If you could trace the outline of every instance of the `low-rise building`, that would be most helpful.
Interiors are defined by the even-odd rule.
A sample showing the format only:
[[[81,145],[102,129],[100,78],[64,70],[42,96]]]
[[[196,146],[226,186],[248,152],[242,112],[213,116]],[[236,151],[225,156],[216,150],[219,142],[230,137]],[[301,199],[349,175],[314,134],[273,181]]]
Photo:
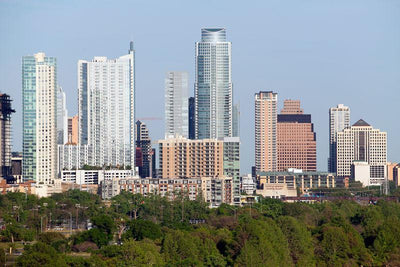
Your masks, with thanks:
[[[247,175],[241,177],[241,193],[243,193],[247,195],[253,195],[256,189],[256,183],[254,180],[254,179],[251,174],[247,174]]]
[[[258,172],[257,175],[258,190],[255,192],[264,196],[274,196],[277,198],[284,196],[297,196],[297,189],[299,189],[301,193],[305,193],[308,189],[327,188],[331,188],[336,187],[336,177],[334,174],[326,172],[304,172],[300,170],[294,169],[290,169],[285,172]]]
[[[117,179],[134,177],[134,172],[131,170],[65,170],[61,172],[61,179],[63,183],[87,184],[100,184],[104,179],[109,180],[115,178]]]
[[[381,185],[385,183],[387,175],[386,174],[386,168],[383,166],[371,166],[368,162],[364,161],[354,161],[351,167],[351,177],[353,181],[357,181],[361,182],[364,187],[366,186]]]

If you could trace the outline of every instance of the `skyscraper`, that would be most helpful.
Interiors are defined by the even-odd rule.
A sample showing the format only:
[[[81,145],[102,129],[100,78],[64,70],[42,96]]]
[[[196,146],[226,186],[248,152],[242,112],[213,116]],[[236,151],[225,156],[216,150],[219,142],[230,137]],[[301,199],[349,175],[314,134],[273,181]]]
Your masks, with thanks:
[[[79,60],[78,65],[78,91],[79,104],[78,108],[79,118],[79,142],[82,146],[86,144],[91,145],[94,152],[94,165],[99,166],[109,165],[114,166],[129,166],[134,167],[135,137],[135,68],[134,66],[135,54],[132,41],[128,54],[115,59],[108,59],[105,57],[96,57],[91,61]]]
[[[329,122],[330,120],[329,129],[329,147],[328,170],[330,172],[336,172],[337,166],[337,157],[336,153],[337,145],[337,133],[342,131],[346,128],[350,126],[350,108],[340,103],[337,107],[333,107],[329,109]]]
[[[286,171],[290,168],[302,169],[302,170],[307,172],[312,171],[316,171],[317,167],[316,146],[316,136],[310,114],[303,114],[303,111],[300,107],[300,100],[284,100],[284,107],[277,118],[277,171]]]
[[[11,170],[11,148],[12,144],[11,133],[11,114],[15,112],[11,106],[11,101],[9,95],[0,93],[0,180],[2,179],[13,180]]]
[[[189,97],[188,102],[188,115],[189,113],[188,120],[188,128],[189,126],[188,137],[190,139],[194,139],[196,138],[195,131],[195,101],[194,97]]]
[[[350,177],[351,173],[351,167],[354,162],[363,162],[369,165],[371,169],[371,178],[385,178],[387,159],[387,136],[386,132],[382,132],[378,129],[375,129],[370,125],[361,119],[351,126],[346,128],[340,132],[337,132],[337,168],[336,172],[338,177]]]
[[[233,106],[233,124],[232,126],[233,130],[233,134],[231,134],[235,137],[239,137],[240,135],[240,104],[238,103],[234,105]]]
[[[226,41],[226,30],[223,28],[205,28],[201,30],[202,36],[201,41],[196,43],[196,52],[195,56],[196,60],[195,93],[195,115],[196,139],[232,137],[232,93],[231,60],[231,42]]]
[[[78,115],[76,115],[72,117],[68,117],[68,144],[70,144],[77,145],[78,143],[79,138],[78,133],[78,122],[79,118]]]
[[[57,144],[64,144],[68,142],[68,114],[66,106],[66,97],[65,93],[60,86],[57,90],[57,117],[56,121],[57,125]]]
[[[54,184],[57,173],[57,134],[56,130],[57,74],[57,69],[56,58],[52,57],[48,57],[43,53],[38,53],[33,56],[24,56],[22,59],[22,85],[23,107],[23,180],[35,180],[37,185],[47,185]]]
[[[234,203],[240,203],[240,145],[240,141],[239,137],[224,137],[223,140],[223,152],[224,154],[223,159],[223,163],[224,175],[232,178],[233,183],[233,187]]]
[[[188,73],[186,72],[171,71],[166,73],[165,84],[165,138],[176,136],[182,136],[186,138],[188,137]]]
[[[139,169],[139,176],[143,178],[151,177],[155,176],[155,163],[153,166],[153,157],[155,157],[154,151],[152,149],[151,139],[150,139],[148,130],[146,124],[138,120],[136,123],[136,156],[138,157],[136,160],[137,166]]]
[[[255,94],[255,171],[276,171],[277,167],[277,97],[277,93],[270,91],[261,91]]]

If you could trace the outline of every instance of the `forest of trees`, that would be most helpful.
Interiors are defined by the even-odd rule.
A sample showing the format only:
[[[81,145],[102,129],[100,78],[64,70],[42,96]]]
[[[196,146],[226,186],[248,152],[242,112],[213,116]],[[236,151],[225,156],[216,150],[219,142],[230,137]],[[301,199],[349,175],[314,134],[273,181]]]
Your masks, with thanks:
[[[400,204],[393,201],[382,201],[369,205],[360,205],[351,201],[341,201],[309,204],[303,203],[287,203],[271,199],[261,199],[259,203],[245,207],[238,207],[223,205],[216,209],[209,209],[204,201],[190,201],[181,196],[172,201],[159,196],[144,197],[124,192],[107,203],[102,202],[98,196],[76,190],[54,195],[52,197],[39,199],[32,195],[13,193],[0,196],[1,242],[9,247],[24,244],[23,253],[14,260],[17,266],[158,266],[376,266],[400,266]],[[0,249],[0,264],[4,264],[6,249]],[[65,229],[67,234],[49,230],[57,227]],[[93,228],[79,231],[74,228],[84,228],[90,224]],[[69,237],[68,232],[72,226],[73,234]]]

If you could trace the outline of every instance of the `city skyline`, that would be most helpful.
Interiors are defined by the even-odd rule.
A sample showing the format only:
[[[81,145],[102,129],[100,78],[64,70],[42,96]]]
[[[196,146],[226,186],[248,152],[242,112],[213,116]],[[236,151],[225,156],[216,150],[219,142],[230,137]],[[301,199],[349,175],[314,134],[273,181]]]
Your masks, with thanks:
[[[82,47],[93,47],[96,42],[96,37],[86,38],[79,49],[74,45],[65,52],[56,41],[54,46],[34,39],[32,43],[20,42],[10,55],[4,55],[6,60],[0,64],[1,77],[4,82],[2,92],[10,94],[16,111],[13,117],[13,151],[22,151],[22,133],[21,129],[22,113],[20,79],[10,80],[19,76],[21,56],[43,51],[49,56],[56,57],[59,65],[58,76],[59,84],[67,92],[67,108],[71,115],[77,114],[76,58],[91,58],[95,56],[116,57],[124,52],[128,40],[132,39],[135,43],[139,62],[137,66],[138,78],[137,95],[138,102],[137,117],[163,117],[162,105],[158,107],[163,100],[163,88],[164,68],[188,70],[190,79],[189,88],[189,96],[193,93],[194,68],[193,49],[201,28],[214,25],[226,28],[229,41],[232,41],[233,78],[235,99],[241,101],[241,111],[242,173],[250,172],[249,168],[254,164],[253,141],[254,134],[251,132],[254,127],[253,113],[254,109],[252,98],[258,90],[272,90],[278,93],[280,100],[288,98],[300,99],[304,108],[312,115],[317,134],[318,160],[318,169],[325,170],[328,156],[329,140],[329,128],[328,109],[341,103],[351,107],[353,122],[361,118],[369,122],[377,128],[388,133],[388,161],[399,161],[399,141],[395,139],[400,127],[394,121],[397,111],[394,107],[400,97],[394,93],[399,90],[398,77],[393,76],[398,72],[400,54],[389,49],[396,48],[397,37],[389,37],[395,30],[387,26],[382,33],[375,28],[365,29],[361,22],[367,23],[368,17],[390,12],[389,8],[375,3],[362,8],[360,12],[365,16],[349,24],[352,31],[360,27],[363,31],[358,38],[349,35],[351,31],[345,31],[348,40],[337,41],[338,33],[328,36],[319,31],[323,27],[314,26],[311,31],[304,31],[309,39],[315,29],[321,37],[305,41],[293,31],[288,32],[298,38],[295,43],[286,42],[282,50],[278,49],[278,44],[269,44],[264,51],[261,46],[254,44],[252,50],[257,50],[262,58],[256,58],[255,51],[243,50],[245,41],[262,39],[266,40],[266,36],[246,35],[245,26],[236,25],[231,19],[216,19],[215,14],[210,15],[209,20],[204,19],[194,25],[183,26],[178,30],[173,30],[169,37],[162,36],[162,32],[152,33],[153,38],[163,38],[168,45],[178,37],[179,48],[185,53],[171,53],[171,58],[178,57],[176,61],[166,57],[160,58],[161,66],[150,72],[156,62],[145,46],[149,45],[154,48],[146,37],[147,31],[138,27],[133,38],[126,31],[117,33],[118,38],[112,42],[106,40],[103,46],[95,47],[92,52]],[[164,124],[160,122],[147,122],[153,140],[163,139]],[[272,31],[269,39],[281,44],[286,38],[276,33],[272,26],[267,32]],[[327,11],[318,5],[313,7],[322,14],[311,13],[311,21],[321,17]],[[376,59],[376,46],[380,44],[388,51],[381,51],[386,57],[380,60]],[[345,56],[336,59],[322,51],[324,48],[334,52],[336,57],[344,50]],[[365,40],[368,33],[375,33],[372,45]],[[337,7],[332,13],[344,11],[344,6],[337,3]],[[306,70],[300,70],[299,65],[307,58]],[[393,23],[384,17],[380,17],[379,23]],[[5,47],[12,44],[12,38],[6,38]],[[286,51],[290,51],[291,59],[282,54]],[[303,10],[296,18],[303,17],[307,12]],[[382,39],[381,43],[376,40],[378,32]],[[283,25],[288,30],[294,24]],[[278,110],[282,105],[282,101],[278,101]],[[112,34],[109,28],[105,36]],[[31,4],[38,7],[46,4]],[[151,80],[148,75],[158,77]],[[148,57],[151,63],[144,63]],[[250,66],[250,72],[243,71]],[[156,98],[150,98],[148,91]],[[327,21],[323,21],[322,25],[327,26]],[[277,60],[285,62],[277,65]],[[347,59],[346,64],[339,61]],[[347,16],[346,22],[352,22]],[[380,98],[374,97],[379,92]],[[360,96],[364,97],[361,105]],[[345,43],[350,46],[344,49]],[[2,26],[1,30],[8,34]],[[356,8],[351,5],[346,8]],[[244,13],[249,11],[244,7]],[[345,74],[350,71],[353,75]],[[10,63],[12,57],[15,62]],[[34,7],[31,12],[36,12]]]

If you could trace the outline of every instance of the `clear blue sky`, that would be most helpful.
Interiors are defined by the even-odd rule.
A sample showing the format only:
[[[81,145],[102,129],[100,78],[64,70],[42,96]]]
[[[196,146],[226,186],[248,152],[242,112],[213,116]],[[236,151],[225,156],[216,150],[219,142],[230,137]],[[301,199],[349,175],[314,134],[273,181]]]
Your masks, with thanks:
[[[98,56],[117,57],[127,52],[130,40],[135,41],[137,86],[137,117],[163,117],[164,83],[165,72],[171,70],[187,70],[190,75],[190,94],[193,95],[194,68],[194,45],[200,38],[200,28],[212,26],[226,27],[227,37],[233,44],[233,77],[235,102],[240,100],[241,110],[241,157],[242,173],[249,172],[254,161],[254,93],[260,90],[275,90],[278,94],[280,108],[284,99],[300,99],[306,113],[311,113],[317,134],[318,166],[320,170],[327,170],[328,142],[328,108],[340,103],[350,106],[352,123],[362,118],[375,127],[388,132],[388,160],[400,162],[400,0],[321,0],[227,1],[223,0],[183,1],[118,1],[44,0],[38,1],[0,0],[0,90],[12,96],[17,113],[13,116],[14,150],[22,150],[21,57],[43,51],[48,55],[58,57],[58,81],[67,93],[67,105],[71,115],[77,113],[77,61]],[[147,122],[153,140],[163,138],[163,121]]]

